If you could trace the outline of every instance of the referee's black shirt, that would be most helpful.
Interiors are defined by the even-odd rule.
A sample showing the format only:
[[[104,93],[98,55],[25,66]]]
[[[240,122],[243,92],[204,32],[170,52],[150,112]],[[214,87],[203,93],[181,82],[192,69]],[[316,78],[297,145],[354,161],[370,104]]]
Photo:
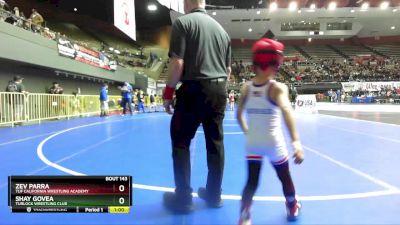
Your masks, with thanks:
[[[169,53],[169,57],[177,57],[184,60],[184,70],[181,81],[188,81],[209,79],[222,78],[227,78],[227,67],[231,66],[231,49],[230,38],[229,36],[220,24],[207,14],[205,9],[199,9],[201,8],[192,10],[190,14],[180,17],[175,21],[172,27],[171,41]]]

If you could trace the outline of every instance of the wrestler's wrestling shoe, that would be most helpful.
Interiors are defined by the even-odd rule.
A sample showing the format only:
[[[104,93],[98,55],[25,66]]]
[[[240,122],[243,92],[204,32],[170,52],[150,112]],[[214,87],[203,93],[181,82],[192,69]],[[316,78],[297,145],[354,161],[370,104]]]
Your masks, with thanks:
[[[295,221],[299,219],[300,213],[301,205],[299,201],[295,200],[295,203],[290,204],[293,206],[289,206],[289,205],[286,201],[287,216],[287,220],[290,221]]]
[[[240,215],[239,224],[240,225],[252,225],[250,214],[249,210],[243,210]]]

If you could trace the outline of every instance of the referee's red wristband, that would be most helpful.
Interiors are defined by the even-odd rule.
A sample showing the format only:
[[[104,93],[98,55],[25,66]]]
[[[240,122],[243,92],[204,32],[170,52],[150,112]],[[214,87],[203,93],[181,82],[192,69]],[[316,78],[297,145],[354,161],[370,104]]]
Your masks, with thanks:
[[[173,99],[174,91],[175,93],[175,88],[172,88],[168,86],[166,86],[166,87],[163,94],[163,98],[166,100],[171,100]]]

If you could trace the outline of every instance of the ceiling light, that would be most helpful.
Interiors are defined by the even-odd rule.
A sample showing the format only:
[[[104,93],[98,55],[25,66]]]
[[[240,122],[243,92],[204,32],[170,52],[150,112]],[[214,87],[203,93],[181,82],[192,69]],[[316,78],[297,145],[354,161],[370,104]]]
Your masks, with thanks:
[[[314,3],[310,5],[310,9],[315,9],[316,7],[316,3],[315,5]]]
[[[337,3],[335,2],[330,2],[328,6],[328,10],[331,10],[332,11],[336,9]]]
[[[157,6],[154,4],[149,4],[148,6],[148,10],[151,11],[156,11],[157,10]]]
[[[72,9],[76,12],[79,10],[76,8]]]
[[[368,9],[369,7],[369,3],[368,2],[364,2],[361,7],[361,10],[365,10],[364,11]]]
[[[352,8],[350,12],[353,13],[356,11],[353,9]]]
[[[304,20],[300,22],[302,23],[306,22],[304,21]]]
[[[389,2],[385,1],[380,4],[380,9],[384,10],[388,8],[389,6]]]
[[[289,11],[295,11],[297,8],[297,2],[293,2],[295,1],[291,2],[290,1],[289,7]]]
[[[214,16],[218,15],[216,14],[218,13],[214,11],[212,14]]]
[[[257,14],[260,15],[261,13],[260,9],[259,11],[258,9]]]
[[[251,28],[249,28],[248,31],[251,32],[254,30]]]
[[[395,26],[393,26],[392,25],[391,30],[394,30],[395,28]]]
[[[311,42],[312,40],[312,38],[308,38],[308,42]]]
[[[278,7],[278,4],[276,2],[272,2],[269,7],[270,12],[271,11],[275,11]]]

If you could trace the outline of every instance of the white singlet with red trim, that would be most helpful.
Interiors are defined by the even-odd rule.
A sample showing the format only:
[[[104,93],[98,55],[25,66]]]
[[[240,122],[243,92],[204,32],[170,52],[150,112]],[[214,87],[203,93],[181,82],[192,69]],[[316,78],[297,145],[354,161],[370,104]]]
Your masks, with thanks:
[[[280,109],[269,97],[269,91],[270,87],[275,81],[272,80],[263,85],[256,85],[251,81],[247,83],[248,87],[248,93],[244,107],[247,114],[248,132],[246,136],[246,152],[248,160],[262,160],[262,156],[267,156],[273,165],[278,165],[288,161],[288,153],[282,128],[282,113]]]

